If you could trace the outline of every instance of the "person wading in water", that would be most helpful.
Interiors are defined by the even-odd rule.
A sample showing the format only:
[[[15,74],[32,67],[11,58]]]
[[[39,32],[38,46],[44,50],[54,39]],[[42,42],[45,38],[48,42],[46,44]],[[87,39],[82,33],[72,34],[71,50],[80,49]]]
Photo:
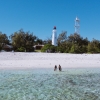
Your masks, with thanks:
[[[62,69],[60,65],[59,65],[58,69],[59,67],[59,71],[62,71]]]
[[[56,71],[57,70],[57,66],[55,64],[54,71]]]

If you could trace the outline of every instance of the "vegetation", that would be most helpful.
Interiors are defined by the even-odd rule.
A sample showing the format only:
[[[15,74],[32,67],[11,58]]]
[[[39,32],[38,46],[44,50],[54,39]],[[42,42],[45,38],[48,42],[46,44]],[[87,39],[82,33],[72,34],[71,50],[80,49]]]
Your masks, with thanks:
[[[52,45],[52,49],[50,43],[48,44],[50,45],[46,45],[42,48],[42,52],[46,52],[46,50],[50,50],[50,51],[54,52],[57,51],[55,52],[68,53],[100,53],[100,41],[95,39],[94,39],[91,41],[88,40],[88,38],[84,38],[80,36],[80,35],[76,33],[72,34],[71,35],[67,37],[67,35],[66,37],[67,33],[68,32],[64,31],[60,34],[59,34],[58,38],[57,42],[58,40],[58,46],[57,47],[53,46]],[[50,39],[49,40],[50,42]]]
[[[43,48],[42,46],[41,52],[54,52],[69,53],[100,53],[100,41],[95,39],[94,39],[91,41],[88,40],[88,38],[84,38],[80,36],[80,35],[76,33],[70,34],[70,36],[67,36],[67,32],[65,31],[61,32],[58,37],[58,46],[55,46],[51,45],[52,40],[51,39],[51,38],[46,39],[48,40],[44,40],[40,39],[28,31],[28,32],[23,31],[23,29],[18,30],[20,31],[15,32],[9,36],[10,38],[9,40],[7,35],[2,33],[1,31],[0,34],[0,50],[2,50],[4,45],[8,44],[13,46],[14,51],[23,52],[33,52],[34,50],[33,46],[40,44],[45,46]]]
[[[19,51],[23,52],[21,51],[25,52],[23,51],[30,52],[34,51],[34,50],[33,46],[35,42],[35,39],[36,41],[37,37],[32,35],[34,34],[29,32],[24,32],[22,29],[20,30],[17,32],[16,32],[13,34],[11,36],[12,45],[15,51]]]
[[[0,52],[2,50],[4,45],[7,44],[9,44],[9,40],[6,34],[3,34],[1,31],[0,33]]]
[[[57,51],[57,47],[50,44],[48,44],[44,45],[44,46],[41,50],[41,52],[56,52]]]
[[[21,47],[16,50],[20,52],[25,52],[26,49],[23,47]]]

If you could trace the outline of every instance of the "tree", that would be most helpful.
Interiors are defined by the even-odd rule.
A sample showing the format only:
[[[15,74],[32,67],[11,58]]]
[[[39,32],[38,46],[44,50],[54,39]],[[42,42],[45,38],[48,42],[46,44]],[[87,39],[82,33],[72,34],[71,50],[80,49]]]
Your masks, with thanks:
[[[68,53],[70,52],[72,45],[72,43],[68,41],[67,40],[65,47],[66,45],[66,49],[65,52]]]
[[[68,41],[74,43],[76,43],[80,45],[81,44],[83,39],[79,34],[75,33],[73,34],[72,34],[68,37]]]
[[[63,42],[67,40],[67,31],[63,31],[60,35],[59,33],[58,40],[57,39],[58,42],[58,46]]]
[[[3,46],[10,43],[9,42],[7,35],[2,33],[1,31],[0,33],[0,50],[2,50]]]
[[[89,42],[87,38],[83,39],[79,34],[75,33],[73,34],[72,34],[69,36],[67,41],[72,43],[72,46],[69,52],[76,53],[86,53],[87,51],[87,47]]]
[[[43,41],[44,46],[46,44],[52,44],[52,42],[51,38],[47,38],[47,39]]]
[[[35,40],[38,38],[32,34],[34,33],[26,32],[24,32],[22,28],[20,31],[19,29],[19,31],[14,33],[14,34],[11,35],[11,38],[12,44],[14,48],[14,50],[21,50],[18,48],[23,48],[21,47],[25,48],[26,51],[34,51],[33,44],[34,46]]]
[[[88,45],[88,52],[93,53],[99,53],[100,51],[100,41],[93,39]]]
[[[42,46],[43,42],[42,39],[37,38],[35,42],[35,45],[41,44]]]
[[[65,52],[66,52],[66,48],[67,36],[67,31],[62,31],[61,34],[60,33],[57,40],[58,44],[57,51],[62,53]]]
[[[46,44],[45,46],[44,44],[44,48],[43,46],[41,50],[43,52],[56,52],[57,51],[57,47],[50,44]]]

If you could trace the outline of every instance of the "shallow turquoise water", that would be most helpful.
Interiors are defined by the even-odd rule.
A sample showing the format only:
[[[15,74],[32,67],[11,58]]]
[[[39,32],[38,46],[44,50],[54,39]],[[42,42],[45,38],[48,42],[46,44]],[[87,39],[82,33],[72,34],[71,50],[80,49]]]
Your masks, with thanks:
[[[53,69],[36,69],[18,70],[0,70],[0,100],[100,100],[100,70],[99,68],[91,69],[87,68],[89,69],[63,69],[62,73],[58,71],[54,72]]]

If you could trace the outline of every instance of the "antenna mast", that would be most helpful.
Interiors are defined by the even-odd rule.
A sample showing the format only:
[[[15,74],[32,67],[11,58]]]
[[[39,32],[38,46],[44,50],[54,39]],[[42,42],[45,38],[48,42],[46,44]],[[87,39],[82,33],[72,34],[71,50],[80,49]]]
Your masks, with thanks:
[[[75,33],[78,33],[79,35],[80,29],[79,31],[80,27],[80,19],[79,21],[78,17],[76,17],[75,22]]]

